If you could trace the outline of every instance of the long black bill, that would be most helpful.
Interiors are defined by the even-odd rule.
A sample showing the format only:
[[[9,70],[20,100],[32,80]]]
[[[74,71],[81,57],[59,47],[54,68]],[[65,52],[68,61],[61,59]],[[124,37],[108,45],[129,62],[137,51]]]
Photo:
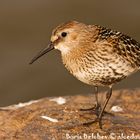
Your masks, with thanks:
[[[51,43],[47,46],[49,47],[47,47],[41,51],[31,60],[29,64],[31,64],[41,57],[42,56],[50,51],[54,49],[54,47],[53,43]]]

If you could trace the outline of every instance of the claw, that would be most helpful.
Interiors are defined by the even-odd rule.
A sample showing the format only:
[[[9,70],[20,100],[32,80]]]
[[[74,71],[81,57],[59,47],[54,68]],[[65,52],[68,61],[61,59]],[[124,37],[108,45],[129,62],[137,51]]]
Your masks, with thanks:
[[[82,109],[79,110],[81,111],[93,111],[96,107],[95,105],[94,107]]]
[[[101,119],[97,117],[95,120],[93,120],[83,123],[83,125],[90,125],[94,123],[98,123],[101,130],[102,128],[102,120]]]
[[[89,108],[82,109],[84,108],[80,109],[78,110],[80,111],[90,111],[94,112],[97,117],[98,117],[102,109],[100,105],[98,104],[93,107]],[[109,112],[105,111],[104,110],[103,114],[107,114],[108,115],[113,116],[115,115]]]
[[[80,111],[91,111],[95,113],[98,118],[100,111],[101,113],[101,105],[98,104],[93,107],[85,109],[80,109]]]
[[[96,120],[87,121],[89,122],[84,122],[83,125],[90,125],[94,123],[98,122],[98,118],[94,119]]]

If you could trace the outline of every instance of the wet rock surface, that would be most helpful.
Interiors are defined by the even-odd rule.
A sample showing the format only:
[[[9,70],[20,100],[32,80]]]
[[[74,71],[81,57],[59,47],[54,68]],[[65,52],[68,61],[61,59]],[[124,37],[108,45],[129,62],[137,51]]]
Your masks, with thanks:
[[[112,96],[106,109],[106,110],[112,114],[104,114],[103,121],[102,120],[103,127],[102,131],[99,127],[98,122],[91,125],[87,126],[82,125],[83,122],[89,121],[95,119],[96,117],[95,113],[91,111],[81,111],[78,109],[85,108],[89,108],[95,105],[95,99],[93,94],[85,95],[67,96],[60,98],[44,98],[36,101],[32,101],[27,103],[15,105],[3,108],[7,110],[0,110],[0,140],[23,140],[27,139],[38,140],[65,140],[69,139],[69,140],[73,139],[77,140],[92,139],[106,140],[121,139],[130,139],[134,140],[140,139],[140,90],[129,91],[131,90],[124,90],[120,91],[114,91]],[[99,96],[100,101],[102,104],[105,98],[105,93],[100,93]]]

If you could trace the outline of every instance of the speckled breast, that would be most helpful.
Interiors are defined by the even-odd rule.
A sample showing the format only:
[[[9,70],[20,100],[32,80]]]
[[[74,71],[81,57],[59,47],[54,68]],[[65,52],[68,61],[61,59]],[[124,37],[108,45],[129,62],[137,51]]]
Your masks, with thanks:
[[[75,59],[72,59],[68,61],[64,61],[64,63],[67,69],[78,79],[83,82],[87,84],[99,86],[109,86],[115,84],[115,83],[120,81],[129,75],[136,70],[134,67],[132,67],[131,63],[124,59],[116,55],[108,54],[108,58],[107,56],[106,59],[103,57],[98,58],[98,60],[92,57],[92,58],[86,56],[85,58],[83,55],[83,57]]]

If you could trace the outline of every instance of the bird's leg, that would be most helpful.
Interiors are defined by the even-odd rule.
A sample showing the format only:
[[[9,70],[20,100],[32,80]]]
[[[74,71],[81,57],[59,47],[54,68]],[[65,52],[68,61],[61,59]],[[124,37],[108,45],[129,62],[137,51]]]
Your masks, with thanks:
[[[96,106],[101,106],[99,105],[98,96],[98,86],[95,86],[95,96],[96,102]]]
[[[95,95],[96,105],[93,110],[95,111],[96,116],[99,116],[99,112],[101,111],[101,105],[99,104],[98,95],[98,88],[99,87],[95,86]]]
[[[112,87],[110,87],[110,88],[106,95],[106,99],[104,103],[103,107],[99,115],[99,117],[98,117],[94,120],[84,123],[82,124],[84,125],[88,125],[92,124],[96,122],[98,122],[101,129],[102,129],[102,119],[104,111],[107,105],[112,94]]]
[[[101,107],[98,100],[98,88],[99,87],[95,86],[95,91],[94,96],[95,94],[96,105],[90,108],[82,109],[79,110],[82,111],[94,111],[97,115],[98,113],[101,108]]]
[[[110,87],[109,90],[106,95],[106,99],[102,109],[99,115],[99,125],[102,130],[102,119],[104,111],[108,103],[110,98],[111,98],[112,92],[112,87]]]
[[[99,117],[99,115],[102,110],[102,108],[100,104],[99,105],[98,96],[98,87],[95,87],[95,93],[96,105],[94,109],[92,110],[94,110],[97,117]],[[112,115],[112,114],[106,111],[105,110],[104,108],[103,114],[105,114]],[[109,90],[107,93],[108,95]],[[106,98],[107,98],[107,97],[106,96]]]

